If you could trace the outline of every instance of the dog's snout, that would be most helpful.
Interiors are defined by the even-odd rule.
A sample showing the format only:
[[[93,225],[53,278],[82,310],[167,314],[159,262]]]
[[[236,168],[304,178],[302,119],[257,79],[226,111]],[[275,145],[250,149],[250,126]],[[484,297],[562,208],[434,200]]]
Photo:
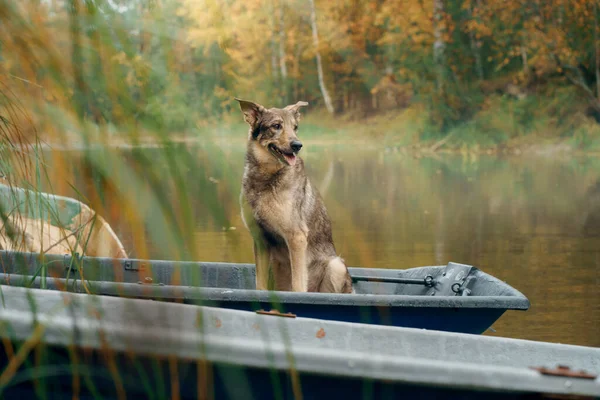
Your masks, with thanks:
[[[299,152],[303,145],[300,141],[296,140],[295,140],[290,143],[290,146],[293,152]]]

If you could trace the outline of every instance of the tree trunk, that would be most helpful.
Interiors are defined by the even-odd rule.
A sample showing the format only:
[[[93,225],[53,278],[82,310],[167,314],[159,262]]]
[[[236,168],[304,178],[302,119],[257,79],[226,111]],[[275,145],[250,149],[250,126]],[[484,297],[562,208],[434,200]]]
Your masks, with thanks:
[[[92,115],[93,119],[96,124],[102,124],[104,121],[103,112],[105,107],[99,100],[97,95],[104,96],[98,92],[104,92],[106,76],[104,73],[104,63],[102,51],[102,43],[99,30],[100,29],[96,21],[98,17],[98,11],[97,6],[93,5],[87,8],[88,14],[94,24],[88,28],[88,38],[97,53],[97,58],[95,61],[93,56],[91,56],[94,61],[91,66],[91,69],[97,81],[95,87],[101,87],[100,91],[95,93],[93,89],[87,100],[89,111]]]
[[[528,58],[527,53],[526,47],[522,44],[520,47],[521,57],[522,57],[523,69],[525,76],[528,76],[529,74]]]
[[[594,0],[594,39],[595,61],[595,67],[596,87],[596,96],[600,102],[600,52],[598,48],[598,6],[597,1],[599,0]]]
[[[286,61],[287,63],[287,58],[285,50],[285,35],[284,12],[284,0],[279,0],[279,56],[280,72],[282,83],[282,94],[283,102],[286,103],[288,102],[289,83],[287,77],[288,77],[287,68]]]
[[[437,82],[438,90],[441,94],[443,90],[445,79],[445,49],[446,45],[444,41],[445,26],[444,19],[444,0],[433,0],[434,2],[433,16],[434,24],[434,41],[433,50],[434,62],[437,73]]]
[[[481,54],[481,41],[476,38],[472,30],[469,30],[469,35],[471,48],[475,59],[476,70],[479,80],[484,80],[484,74],[482,61]],[[471,18],[476,19],[478,18],[474,16],[474,9],[471,9]],[[481,6],[480,1],[477,1],[477,6],[479,10]]]
[[[271,70],[273,82],[275,84],[277,84],[278,79],[277,68],[277,55],[275,49],[275,43],[274,39],[272,39],[271,48],[272,46],[271,57]]]
[[[564,71],[564,76],[575,86],[582,90],[590,102],[590,105],[598,112],[600,112],[600,101],[597,96],[592,87],[587,84],[583,76],[580,68],[562,62],[558,56],[554,52],[552,55],[557,65]]]
[[[322,63],[319,47],[319,42],[317,26],[316,19],[316,12],[314,0],[309,0],[310,5],[311,9],[311,25],[312,29],[313,43],[315,50],[318,76],[319,84],[326,107],[329,113],[332,114],[334,113],[332,102],[324,82]]]
[[[283,79],[287,79],[286,53],[285,52],[285,40],[284,17],[284,0],[280,0],[279,5],[279,52],[280,72]]]
[[[276,26],[274,15],[274,4],[272,1],[271,5],[270,16],[271,40],[270,46],[271,48],[271,65],[272,83],[276,88],[279,84],[279,78],[278,74],[279,70],[278,65],[278,55],[275,32]],[[277,94],[280,90],[276,90]]]
[[[82,44],[80,20],[80,0],[71,0],[68,6],[69,10],[70,33],[72,42],[71,65],[72,63],[74,82],[74,89],[73,104],[77,114],[80,119],[84,117],[87,109],[86,105],[87,101],[86,90],[83,73],[83,65]]]
[[[294,56],[293,73],[294,80],[293,81],[293,89],[294,99],[298,99],[300,94],[299,91],[300,68],[300,60],[302,49],[297,43]]]
[[[474,55],[477,75],[480,81],[484,79],[482,62],[480,48],[480,41],[476,40],[475,36],[471,30],[469,33],[471,49],[472,49]]]

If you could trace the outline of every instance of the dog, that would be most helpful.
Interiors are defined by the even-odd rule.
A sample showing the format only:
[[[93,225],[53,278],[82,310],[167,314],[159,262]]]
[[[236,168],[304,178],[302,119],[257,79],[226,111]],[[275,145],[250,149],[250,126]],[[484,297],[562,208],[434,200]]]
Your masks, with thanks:
[[[261,290],[275,290],[303,292],[353,293],[352,280],[343,259],[337,256],[332,237],[331,223],[322,199],[316,188],[312,186],[305,172],[303,160],[297,155],[303,146],[297,135],[301,107],[307,106],[308,102],[300,101],[283,109],[275,108],[267,109],[260,104],[236,98],[249,128],[240,202],[243,222],[253,237],[256,268],[256,289]]]

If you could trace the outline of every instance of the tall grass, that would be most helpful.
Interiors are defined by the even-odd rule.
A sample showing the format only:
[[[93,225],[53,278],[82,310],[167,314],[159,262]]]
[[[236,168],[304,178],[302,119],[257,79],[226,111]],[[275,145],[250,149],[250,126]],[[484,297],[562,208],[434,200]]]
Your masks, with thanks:
[[[137,38],[128,37],[129,28],[120,21],[118,13],[102,15],[110,9],[103,1],[82,2],[70,1],[62,8],[38,9],[30,2],[19,4],[3,2],[0,12],[8,22],[1,30],[4,54],[11,54],[10,61],[20,63],[23,77],[3,71],[9,89],[16,93],[11,100],[5,96],[5,106],[13,112],[5,116],[2,151],[13,154],[4,168],[19,170],[19,180],[11,179],[15,184],[78,198],[102,215],[110,213],[110,207],[128,208],[127,223],[137,234],[133,249],[138,257],[148,256],[144,243],[147,235],[169,249],[175,259],[193,255],[191,215],[192,209],[183,172],[198,167],[192,154],[175,151],[169,132],[159,124],[140,123],[134,100],[144,93],[133,90],[127,76],[111,67],[124,50],[138,45]],[[88,102],[92,87],[112,104],[113,113],[118,114],[119,125],[102,123]],[[161,151],[153,153],[152,158],[143,152],[133,152],[133,159],[125,160],[119,152],[106,146],[117,144],[138,144],[143,136],[161,146]],[[73,185],[81,174],[82,169],[89,173],[94,184],[82,191]],[[98,145],[97,151],[87,151],[83,160],[73,153],[48,150],[54,148],[89,148]],[[166,169],[160,177],[152,167],[159,163]],[[52,170],[48,169],[43,157],[51,157]],[[109,187],[116,193],[109,199],[104,193]],[[71,58],[60,52],[71,47]],[[65,17],[65,27],[55,26]],[[177,207],[173,207],[171,194],[175,195]],[[164,191],[167,181],[171,192]],[[58,13],[52,22],[52,12]],[[49,32],[59,37],[49,38]],[[159,32],[161,21],[156,20]],[[14,109],[18,103],[20,114]],[[24,120],[29,121],[25,130]]]
[[[13,203],[41,218],[60,220],[55,204],[46,197],[39,195],[39,191],[73,197],[87,204],[101,216],[110,216],[118,209],[129,236],[127,252],[138,258],[150,258],[149,242],[158,247],[173,260],[197,260],[201,250],[195,244],[195,210],[190,192],[189,171],[198,171],[198,179],[204,179],[203,160],[196,159],[194,152],[184,150],[171,140],[170,133],[160,119],[141,121],[136,99],[144,95],[143,91],[132,88],[129,76],[114,68],[116,58],[124,54],[125,61],[131,61],[129,49],[140,44],[135,38],[129,37],[118,14],[106,15],[107,3],[100,0],[84,2],[71,0],[60,11],[66,19],[64,27],[53,25],[50,36],[48,26],[54,24],[48,4],[37,5],[32,2],[0,2],[0,15],[4,21],[0,29],[1,54],[19,65],[20,75],[15,75],[12,68],[0,67],[0,155],[1,180],[14,189]],[[217,192],[200,190],[193,193],[204,199],[205,212],[220,215],[222,226],[230,226]],[[92,85],[95,93],[101,93],[102,101],[111,103],[111,122],[107,124],[88,102]],[[76,249],[81,248],[85,254],[90,237],[76,231],[71,260],[85,285],[84,272],[79,264]],[[162,371],[155,370],[153,376],[144,375],[149,398],[154,397],[153,387],[167,387]],[[114,145],[139,145],[144,139],[157,146],[155,151],[131,151],[126,155]],[[25,372],[17,376],[20,380],[43,376],[45,372],[34,365],[28,365]],[[48,270],[43,265],[33,278],[40,277],[42,289],[47,286]],[[231,185],[227,169],[212,173],[225,185]],[[117,364],[112,368],[109,363],[111,378],[117,387],[123,378],[119,376]],[[7,225],[14,210],[0,210],[3,225]],[[18,188],[31,189],[33,194],[24,204]],[[73,371],[79,368],[76,358],[71,358],[63,367]],[[100,389],[88,386],[95,398],[101,398]],[[83,385],[89,385],[86,373],[79,370]],[[37,392],[40,398],[53,397],[42,389]],[[64,41],[68,42],[71,54],[63,54]],[[15,231],[11,240],[19,240]],[[152,40],[163,40],[157,34]],[[156,20],[159,32],[161,21]],[[68,151],[74,148],[85,151]],[[70,279],[71,267],[66,278]]]
[[[247,128],[236,118],[225,117],[219,129],[212,129],[203,121],[193,121],[188,112],[193,105],[182,106],[178,67],[169,60],[169,28],[161,18],[161,2],[152,2],[147,24],[134,35],[127,19],[112,9],[105,0],[67,0],[57,9],[48,7],[56,2],[20,2],[0,1],[0,54],[8,60],[0,69],[0,180],[13,188],[14,203],[19,203],[18,187],[73,197],[87,204],[100,215],[118,223],[118,233],[126,236],[127,253],[137,258],[148,258],[157,253],[152,245],[171,260],[199,260],[202,253],[195,240],[198,215],[211,215],[212,231],[230,229],[238,219],[239,172],[219,161],[226,157],[227,147],[207,147],[213,156],[200,159],[195,149],[177,141],[170,127],[176,126],[182,131],[192,126],[197,134],[216,137],[225,143],[244,140]],[[545,135],[545,127],[555,126],[559,137],[580,124],[573,118],[582,118],[581,113],[559,108],[564,103],[574,103],[570,93],[562,92],[557,100],[547,101],[534,96],[522,103],[503,98],[495,98],[468,122],[455,128],[444,147],[453,148],[480,143],[490,147],[509,140]],[[420,143],[439,146],[440,137],[423,106],[416,104],[399,113],[378,116],[376,120],[362,121],[326,120],[317,114],[304,119],[302,135],[312,140],[328,137],[361,140],[403,147]],[[138,366],[149,398],[166,398],[167,375],[158,363],[148,370],[145,366]],[[152,85],[140,85],[137,81],[158,71],[168,76],[168,95],[161,101],[156,98],[141,110],[140,103],[152,91]],[[101,397],[101,388],[94,387],[89,376],[95,373],[82,367],[80,357],[74,350],[61,368],[76,373],[95,399]],[[34,194],[26,204],[36,215],[60,221],[60,210],[46,197]],[[76,249],[87,250],[90,237],[79,231],[71,248],[72,258],[66,277],[71,280],[71,271],[76,269],[85,287],[85,280]],[[581,128],[571,140],[576,146],[598,148],[598,131]],[[139,58],[137,52],[146,42],[166,49],[154,63]],[[26,364],[27,370],[15,378],[24,380],[50,375],[50,371]],[[109,377],[117,388],[122,379],[113,358],[107,357]],[[337,206],[340,218],[350,221],[367,217],[358,210],[351,213]],[[366,246],[364,237],[352,229],[347,238],[356,247]],[[44,264],[32,279],[40,277],[44,288],[50,276]],[[4,226],[18,209],[2,209],[0,215]],[[417,187],[424,177],[409,175],[409,186]],[[359,260],[366,266],[372,261],[372,256],[366,249]],[[394,213],[392,195],[384,213]],[[141,145],[157,146],[151,150],[137,151]],[[38,394],[40,398],[51,398],[42,388]],[[340,204],[346,199],[333,198],[333,205]],[[100,111],[93,106],[97,104],[108,105]],[[556,120],[542,120],[553,113]],[[131,151],[122,151],[122,146],[133,147]],[[482,131],[487,132],[484,141],[480,136]],[[377,181],[372,175],[367,181]]]

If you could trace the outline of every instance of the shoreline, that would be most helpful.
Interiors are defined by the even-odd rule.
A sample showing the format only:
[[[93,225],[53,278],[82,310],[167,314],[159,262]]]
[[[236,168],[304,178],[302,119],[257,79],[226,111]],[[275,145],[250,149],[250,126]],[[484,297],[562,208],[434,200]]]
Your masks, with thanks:
[[[398,153],[419,156],[461,155],[468,156],[521,156],[550,157],[555,156],[600,157],[600,151],[575,148],[564,141],[560,142],[551,141],[532,144],[513,144],[509,143],[491,148],[475,146],[452,148],[441,146],[436,146],[436,142],[424,141],[408,144],[401,144],[395,145],[366,138],[364,139],[353,137],[341,139],[337,134],[336,137],[309,137],[303,140],[308,146],[328,147],[332,146],[345,147],[354,147],[358,146],[366,150],[380,150],[390,153]],[[112,138],[106,141],[100,141],[88,143],[71,141],[68,145],[47,140],[31,147],[47,151],[80,151],[107,148],[113,148],[122,150],[148,148],[163,148],[166,141],[153,135],[146,135],[138,138],[137,143],[133,143],[123,138]],[[221,147],[240,147],[245,146],[246,138],[239,139],[228,136],[220,137],[216,135],[204,136],[197,134],[185,134],[171,137],[166,142],[172,144],[212,144]],[[24,146],[14,146],[15,150],[23,150]]]

